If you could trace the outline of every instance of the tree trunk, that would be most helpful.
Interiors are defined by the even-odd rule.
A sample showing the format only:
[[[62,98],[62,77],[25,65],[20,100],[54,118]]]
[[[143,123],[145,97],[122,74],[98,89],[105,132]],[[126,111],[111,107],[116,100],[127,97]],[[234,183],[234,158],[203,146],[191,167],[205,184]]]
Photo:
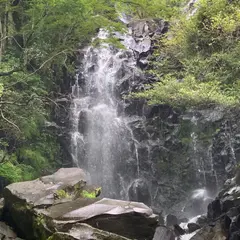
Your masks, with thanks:
[[[1,12],[0,19],[0,62],[2,61],[2,57],[6,48],[7,44],[7,40],[8,28],[8,18],[7,7],[6,5],[2,8],[6,10],[2,13]]]

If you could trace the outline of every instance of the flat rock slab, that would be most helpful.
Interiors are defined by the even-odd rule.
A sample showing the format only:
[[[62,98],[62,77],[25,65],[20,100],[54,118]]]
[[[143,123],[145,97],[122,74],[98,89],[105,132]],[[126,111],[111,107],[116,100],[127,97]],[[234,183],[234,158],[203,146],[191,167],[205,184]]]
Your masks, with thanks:
[[[104,198],[105,199],[93,198],[87,198],[80,194],[71,196],[71,191],[76,192],[82,191],[86,187],[86,176],[82,169],[74,168],[68,168],[66,169],[61,169],[54,174],[32,181],[16,183],[7,186],[4,191],[5,203],[5,207],[9,214],[10,218],[9,222],[16,228],[19,233],[28,240],[45,239],[53,235],[53,239],[79,239],[78,236],[87,236],[80,239],[125,239],[152,240],[156,228],[158,223],[158,218],[149,207],[142,203]],[[56,198],[61,192],[63,199]],[[84,182],[84,186],[80,185]]]
[[[155,219],[157,217],[153,213],[151,209],[144,204],[142,203],[135,202],[131,202],[119,200],[105,198],[103,199],[98,201],[92,204],[75,210],[67,213],[62,216],[62,219],[68,220],[71,219],[77,219],[84,220],[89,219],[96,216],[105,214],[108,215],[118,215],[130,213],[137,213],[141,215]]]
[[[47,176],[31,181],[15,183],[8,185],[5,190],[5,198],[8,190],[10,193],[19,199],[21,199],[34,206],[45,205],[50,205],[54,203],[53,198],[53,194],[56,190],[61,189],[65,187],[69,187],[73,186],[79,182],[86,182],[86,175],[82,169],[78,168],[61,168],[55,173],[51,175]]]
[[[109,232],[115,233],[122,236],[133,239],[152,239],[157,225],[157,217],[152,211],[149,207],[142,203],[117,200],[105,198],[95,202],[94,203],[94,199],[88,200],[79,199],[75,201],[61,204],[50,207],[47,211],[48,216],[55,219],[55,227],[58,231],[62,231],[62,229],[67,229],[67,230],[75,224],[80,222],[85,223],[99,229]]]
[[[78,168],[61,168],[55,173],[51,175],[42,177],[40,179],[43,183],[48,184],[56,184],[61,183],[67,185],[74,185],[80,181],[86,181],[86,175],[84,171],[82,169]]]

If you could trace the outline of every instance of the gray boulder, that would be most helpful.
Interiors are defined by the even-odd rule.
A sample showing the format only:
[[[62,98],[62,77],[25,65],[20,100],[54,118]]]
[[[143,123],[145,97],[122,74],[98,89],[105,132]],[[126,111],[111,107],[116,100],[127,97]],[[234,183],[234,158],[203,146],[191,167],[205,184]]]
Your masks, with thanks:
[[[153,240],[175,240],[175,236],[172,230],[164,226],[159,226],[156,230]]]
[[[101,188],[86,185],[86,176],[82,169],[74,168],[69,168],[67,169],[61,169],[54,174],[32,181],[16,183],[7,186],[4,191],[5,205],[5,218],[8,223],[16,229],[20,236],[28,240],[41,239],[79,239],[80,234],[85,239],[117,239],[121,240],[126,238],[133,239],[152,239],[157,225],[157,216],[153,214],[152,210],[142,203],[133,202],[110,199],[105,198],[101,199],[97,198]]]

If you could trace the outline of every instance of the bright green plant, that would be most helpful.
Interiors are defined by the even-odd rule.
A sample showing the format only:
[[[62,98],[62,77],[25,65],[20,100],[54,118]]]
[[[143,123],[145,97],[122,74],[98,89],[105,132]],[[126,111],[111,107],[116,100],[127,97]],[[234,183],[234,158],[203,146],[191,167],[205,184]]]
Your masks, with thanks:
[[[56,193],[57,198],[59,199],[70,198],[70,196],[65,190],[61,189],[62,190],[57,190]]]
[[[95,198],[100,195],[101,191],[101,187],[97,188],[90,192],[86,190],[83,190],[81,193],[82,197],[85,198],[91,198],[89,199]]]

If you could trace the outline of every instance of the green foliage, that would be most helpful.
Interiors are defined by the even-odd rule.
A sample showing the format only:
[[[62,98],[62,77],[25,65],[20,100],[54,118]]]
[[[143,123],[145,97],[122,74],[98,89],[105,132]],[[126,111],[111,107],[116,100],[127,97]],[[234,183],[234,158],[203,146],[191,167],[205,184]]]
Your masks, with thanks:
[[[121,1],[117,1],[117,8],[119,12],[123,12],[130,15],[140,19],[145,18],[163,18],[167,20],[174,16],[178,15],[180,12],[181,7],[185,1],[181,0],[150,0],[137,0],[123,1],[119,0]]]
[[[38,65],[42,64],[42,62],[45,62],[44,67],[45,70],[54,63],[66,65],[66,58],[68,55],[72,55],[76,48],[76,45],[84,46],[95,34],[100,27],[111,28],[118,28],[122,25],[114,21],[117,17],[114,7],[114,1],[100,0],[101,1],[91,0],[72,0],[52,1],[36,0],[30,2],[27,9],[24,12],[26,18],[31,19],[22,28],[21,30],[24,35],[25,43],[25,62],[33,62]]]
[[[238,98],[230,95],[229,96],[221,90],[219,82],[215,81],[205,82],[201,82],[197,81],[194,77],[189,75],[182,80],[178,80],[170,75],[166,75],[161,81],[154,84],[152,88],[149,89],[144,92],[136,93],[132,94],[133,96],[138,97],[144,97],[148,99],[150,104],[163,104],[165,103],[175,107],[182,107],[187,108],[192,106],[197,107],[208,107],[213,105],[217,105],[232,106],[238,103]]]
[[[5,162],[0,164],[0,176],[4,177],[6,179],[10,182],[15,182],[22,181],[31,180],[33,177],[32,173],[34,170],[31,166],[22,164],[14,164],[10,161],[5,161]]]
[[[57,190],[56,193],[58,199],[70,198],[70,196],[67,192],[62,189],[63,190]]]
[[[5,178],[11,182],[16,182],[22,180],[21,177],[21,169],[16,166],[15,166],[10,162],[6,162],[0,165],[0,176],[4,177]]]
[[[191,17],[184,14],[177,19],[173,20],[174,23],[167,35],[159,40],[159,48],[156,50],[151,62],[151,69],[150,73],[158,77],[159,82],[151,86],[145,91],[141,93],[133,94],[134,97],[144,97],[148,99],[150,104],[155,103],[162,103],[169,104],[175,107],[182,107],[184,108],[195,107],[199,108],[220,105],[227,107],[234,107],[239,105],[239,99],[240,87],[239,83],[240,69],[239,57],[240,51],[239,36],[240,38],[240,14],[239,9],[240,5],[239,1],[235,1],[219,0],[215,1],[211,0],[201,0],[198,4],[196,13]]]
[[[88,192],[87,190],[83,190],[81,193],[81,196],[84,198],[91,198],[89,199],[95,198],[100,195],[101,191],[101,187],[94,189],[94,191]]]

